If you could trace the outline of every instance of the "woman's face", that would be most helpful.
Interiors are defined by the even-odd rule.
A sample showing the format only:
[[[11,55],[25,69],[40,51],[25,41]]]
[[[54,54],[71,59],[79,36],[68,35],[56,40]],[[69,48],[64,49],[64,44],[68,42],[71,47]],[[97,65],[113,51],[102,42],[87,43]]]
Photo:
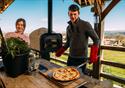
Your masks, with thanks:
[[[79,12],[77,11],[69,11],[68,14],[70,18],[71,22],[73,22],[73,23],[77,20],[79,16]]]
[[[19,33],[23,33],[25,29],[24,24],[24,22],[23,21],[19,21],[16,25],[16,32]]]

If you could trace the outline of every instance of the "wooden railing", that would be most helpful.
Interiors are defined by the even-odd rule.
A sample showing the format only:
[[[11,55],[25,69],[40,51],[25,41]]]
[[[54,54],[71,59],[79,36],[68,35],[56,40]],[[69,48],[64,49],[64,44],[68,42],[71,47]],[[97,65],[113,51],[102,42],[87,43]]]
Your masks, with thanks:
[[[102,72],[100,73],[100,77],[102,77],[113,80],[114,81],[125,84],[125,78],[123,78],[112,75]],[[101,66],[102,64],[105,65],[111,66],[115,67],[125,69],[125,64],[114,62],[109,61],[101,60]],[[120,51],[125,52],[125,48],[124,47],[120,47],[108,46],[101,46],[101,50],[107,50]]]
[[[125,47],[120,47],[110,46],[106,46],[102,45],[101,48],[101,49],[110,50],[120,51],[124,51],[125,53]]]
[[[100,73],[100,77],[101,77],[113,80],[114,81],[124,84],[125,84],[125,78],[118,77],[113,75],[108,74],[104,72],[100,72],[99,75]],[[102,60],[101,61],[100,65],[101,63],[100,67],[102,65],[106,65],[120,68],[125,69],[125,64],[114,62]],[[101,50],[107,50],[120,51],[125,52],[125,48],[124,47],[120,47],[108,46],[101,46]],[[51,58],[51,59],[61,63],[66,64],[66,62],[62,61],[61,61],[58,59]],[[68,55],[68,53],[64,53],[64,55]]]

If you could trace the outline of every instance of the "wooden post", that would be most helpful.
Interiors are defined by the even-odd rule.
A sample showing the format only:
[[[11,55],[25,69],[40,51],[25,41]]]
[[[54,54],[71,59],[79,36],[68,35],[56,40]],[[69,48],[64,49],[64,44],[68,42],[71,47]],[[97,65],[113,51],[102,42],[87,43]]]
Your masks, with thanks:
[[[99,48],[98,56],[101,56],[99,57],[98,58],[98,62],[94,64],[93,65],[93,77],[99,79],[100,78],[101,66],[101,58],[102,51],[100,47],[101,45],[101,43],[100,43]],[[100,39],[100,42],[101,42],[103,42],[104,30],[104,21],[102,21],[94,25],[97,26],[97,30],[95,27],[95,30],[97,33]]]
[[[102,51],[100,47],[102,42],[103,42],[104,30],[104,21],[101,21],[101,15],[100,15],[102,12],[103,5],[102,8],[98,9],[99,13],[97,14],[95,11],[95,19],[96,21],[94,25],[94,28],[99,37],[100,41],[99,47],[98,56],[101,56],[101,53]],[[100,78],[101,66],[101,62],[100,58],[102,57],[98,57],[98,62],[94,64],[93,65],[93,77],[99,79]],[[97,3],[94,4],[95,8],[99,7]]]
[[[101,46],[102,42],[103,42],[104,30],[104,19],[106,16],[111,10],[120,0],[113,0],[106,9],[102,12],[101,13],[100,11],[101,15],[99,13],[99,18],[96,20],[99,20],[99,23],[95,23],[95,30],[97,33],[99,37],[101,42],[99,46]],[[101,59],[100,61],[101,57],[99,57],[98,58],[98,62],[95,64],[93,64],[93,77],[99,79],[100,77],[101,67],[101,63],[100,65]],[[98,55],[101,56],[99,55],[103,54],[101,48],[99,48],[99,49]],[[95,8],[97,8],[98,4],[96,2]],[[99,10],[102,11],[102,9]],[[103,8],[103,7],[102,6],[102,8]],[[96,13],[96,15],[97,15],[97,14]]]

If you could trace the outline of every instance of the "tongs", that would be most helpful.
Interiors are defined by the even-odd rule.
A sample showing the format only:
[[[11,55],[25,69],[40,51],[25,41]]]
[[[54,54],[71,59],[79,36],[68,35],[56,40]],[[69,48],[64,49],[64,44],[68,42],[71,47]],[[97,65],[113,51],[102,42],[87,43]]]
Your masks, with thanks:
[[[78,69],[83,66],[90,62],[90,60],[86,60],[85,62],[81,64],[76,67]]]

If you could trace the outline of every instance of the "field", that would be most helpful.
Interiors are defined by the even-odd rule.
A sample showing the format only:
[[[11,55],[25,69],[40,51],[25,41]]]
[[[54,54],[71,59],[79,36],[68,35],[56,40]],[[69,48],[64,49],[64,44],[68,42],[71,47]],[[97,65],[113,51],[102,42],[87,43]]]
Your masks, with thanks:
[[[108,61],[120,63],[125,64],[125,52],[113,51],[107,50],[105,50],[103,51],[104,55],[104,60],[108,60]],[[117,76],[124,78],[125,78],[125,70],[123,69],[118,68],[109,66],[104,66],[104,70],[103,71],[114,75]]]

